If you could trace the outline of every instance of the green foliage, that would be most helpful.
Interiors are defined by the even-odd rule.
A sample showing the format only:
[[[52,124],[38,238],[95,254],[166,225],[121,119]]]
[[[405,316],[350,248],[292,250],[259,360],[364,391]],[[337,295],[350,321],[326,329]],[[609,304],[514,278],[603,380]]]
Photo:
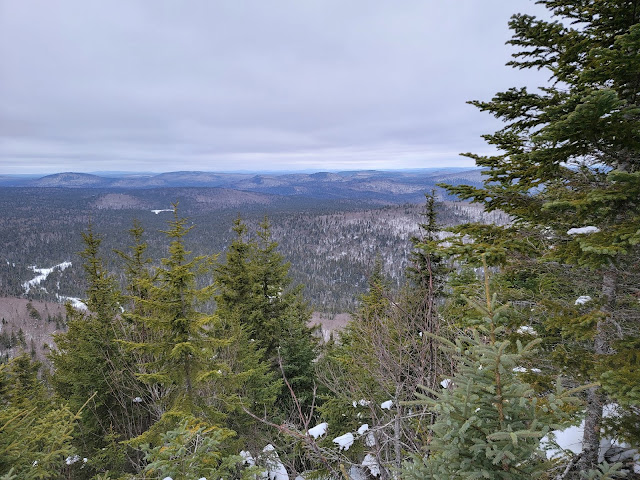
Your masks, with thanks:
[[[592,469],[587,472],[584,478],[587,480],[613,480],[626,477],[626,473],[622,471],[622,463],[616,463],[611,465],[605,462],[605,463],[599,465],[597,470]]]
[[[230,323],[237,322],[259,349],[263,360],[270,364],[272,373],[279,378],[282,370],[301,403],[307,408],[311,403],[314,380],[313,360],[317,357],[314,330],[306,326],[311,314],[301,295],[301,287],[292,288],[288,265],[277,250],[278,244],[272,240],[271,227],[266,219],[260,224],[255,240],[247,239],[247,226],[238,217],[233,226],[236,237],[228,248],[225,262],[215,266],[215,280],[218,291],[215,297],[218,315]],[[289,408],[290,394],[289,389],[282,384],[277,404],[284,410]]]
[[[19,409],[44,408],[48,403],[47,393],[45,385],[37,376],[42,364],[32,361],[30,357],[24,353],[12,359],[6,364],[0,365],[0,405],[8,405]]]
[[[72,410],[79,410],[91,396],[92,400],[83,413],[83,429],[78,442],[88,449],[87,456],[105,446],[104,438],[112,427],[123,437],[128,438],[131,422],[127,384],[134,380],[131,371],[131,360],[125,356],[118,343],[118,338],[123,334],[118,319],[120,300],[120,293],[114,278],[108,271],[99,254],[101,239],[94,235],[90,225],[88,231],[83,234],[86,249],[81,253],[88,284],[85,303],[88,309],[85,313],[67,305],[68,331],[54,335],[57,347],[50,355],[54,370],[52,381],[56,394],[67,401]]]
[[[174,205],[174,219],[169,222],[169,229],[165,232],[170,242],[167,256],[161,260],[161,265],[152,277],[145,268],[147,262],[143,259],[144,247],[140,241],[141,233],[135,226],[133,232],[135,243],[131,256],[124,255],[128,270],[133,312],[125,316],[137,331],[121,342],[129,352],[133,352],[144,362],[136,373],[136,377],[147,386],[151,410],[155,412],[156,420],[170,411],[172,415],[181,414],[198,414],[212,419],[220,413],[211,408],[211,402],[207,400],[203,383],[210,371],[224,368],[219,362],[211,360],[216,357],[216,350],[229,344],[230,340],[214,336],[218,317],[198,310],[198,304],[211,296],[211,287],[196,288],[196,276],[210,259],[203,257],[190,258],[190,252],[185,249],[184,238],[192,228],[186,227],[187,220],[178,216],[177,205]]]
[[[22,410],[11,407],[0,411],[0,474],[13,473],[19,478],[27,480],[36,479],[59,479],[65,469],[65,459],[75,454],[75,449],[72,445],[73,434],[77,417],[66,406],[49,410],[44,413],[33,410]]]
[[[0,477],[9,480],[15,478],[31,480],[40,479],[59,479],[70,468],[65,465],[65,460],[76,455],[76,450],[72,444],[77,422],[80,418],[80,411],[74,415],[67,405],[56,405],[48,396],[43,384],[37,377],[39,364],[31,361],[28,355],[24,354],[0,366],[0,442]]]
[[[163,478],[168,476],[176,480],[190,480],[203,477],[210,478],[241,478],[240,474],[242,459],[239,455],[227,455],[222,452],[226,440],[234,433],[227,430],[209,426],[191,417],[184,419],[176,428],[163,433],[160,444],[154,448],[147,445],[142,446],[147,464],[144,470],[144,478]]]
[[[488,211],[500,209],[513,217],[513,224],[506,227],[465,226],[458,228],[451,247],[460,258],[474,252],[488,252],[490,264],[517,264],[535,258],[542,266],[555,265],[565,270],[554,278],[572,278],[564,294],[582,285],[595,301],[579,307],[564,299],[541,300],[540,291],[530,290],[531,302],[537,312],[541,305],[546,315],[538,326],[547,346],[561,339],[562,344],[552,355],[562,370],[579,381],[589,378],[601,381],[612,398],[606,399],[603,391],[595,388],[588,390],[584,450],[576,469],[585,471],[596,467],[603,403],[621,400],[626,411],[621,418],[633,417],[637,412],[628,400],[638,378],[619,374],[635,367],[636,331],[640,315],[637,308],[625,309],[620,304],[635,288],[622,282],[625,275],[637,273],[640,215],[640,142],[639,73],[640,25],[637,4],[634,0],[587,2],[565,0],[544,0],[537,2],[547,7],[555,20],[549,21],[518,13],[509,22],[514,35],[509,43],[517,48],[510,65],[519,68],[546,69],[552,82],[533,92],[521,87],[496,94],[490,101],[473,101],[474,105],[504,121],[504,128],[483,137],[499,151],[491,156],[466,154],[485,170],[484,187],[447,186],[449,192],[484,205]],[[617,424],[618,432],[632,438],[629,421]]]
[[[454,343],[442,340],[457,361],[456,373],[450,381],[450,386],[442,391],[426,389],[412,405],[427,405],[436,416],[431,428],[432,436],[425,457],[417,456],[405,466],[403,478],[465,479],[480,478],[521,479],[540,478],[548,468],[545,456],[540,450],[540,440],[551,430],[559,428],[561,422],[567,420],[566,406],[575,404],[578,400],[568,395],[559,382],[554,393],[549,393],[542,398],[517,373],[527,356],[531,355],[539,341],[535,340],[524,345],[518,341],[514,351],[510,351],[510,341],[501,339],[505,333],[504,316],[508,307],[498,305],[495,294],[490,300],[487,288],[487,297],[484,304],[474,300],[468,300],[485,321],[467,335],[458,337]]]

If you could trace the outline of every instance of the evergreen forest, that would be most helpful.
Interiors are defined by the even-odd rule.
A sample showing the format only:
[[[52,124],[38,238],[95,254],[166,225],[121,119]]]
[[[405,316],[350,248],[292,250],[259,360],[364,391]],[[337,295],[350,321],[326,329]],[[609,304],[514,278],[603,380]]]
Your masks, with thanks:
[[[230,235],[222,253],[191,248],[193,236],[205,237],[177,201],[162,218],[162,237],[150,244],[147,224],[135,219],[108,244],[89,217],[81,236],[83,309],[70,303],[45,361],[38,361],[18,335],[1,337],[3,344],[22,345],[23,351],[0,365],[0,479],[160,480],[265,479],[271,480],[522,479],[640,479],[640,0],[538,0],[549,11],[549,20],[516,13],[511,19],[512,68],[543,70],[550,81],[536,89],[515,87],[471,104],[503,121],[501,129],[483,137],[498,153],[486,156],[467,153],[484,172],[482,185],[440,184],[440,188],[509,222],[465,222],[444,228],[436,193],[427,192],[410,240],[403,276],[391,279],[375,247],[366,255],[372,268],[352,304],[351,322],[325,339],[310,323],[311,309],[273,232],[294,227],[266,217],[248,223],[241,215],[226,219]]]

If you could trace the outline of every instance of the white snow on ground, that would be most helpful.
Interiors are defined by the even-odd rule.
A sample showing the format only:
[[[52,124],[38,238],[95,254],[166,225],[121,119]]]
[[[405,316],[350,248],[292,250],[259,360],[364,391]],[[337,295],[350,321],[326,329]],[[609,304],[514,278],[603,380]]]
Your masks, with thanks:
[[[583,419],[579,426],[571,426],[563,430],[555,430],[549,433],[555,438],[555,445],[550,440],[549,435],[543,437],[540,442],[540,446],[546,450],[546,454],[549,459],[562,457],[567,450],[574,454],[578,454],[582,452],[582,442],[585,423]],[[599,454],[599,463],[605,460],[605,453],[610,463],[632,458],[638,454],[638,450],[624,443],[621,444],[610,438],[602,438],[600,443]],[[606,418],[616,415],[616,404],[609,404],[604,406],[602,415]],[[619,446],[619,451],[614,453],[614,457],[611,457],[611,449]],[[638,463],[633,468],[640,467]]]
[[[267,470],[265,478],[269,480],[289,480],[289,476],[287,471],[284,465],[280,460],[278,455],[273,445],[269,444],[263,448],[263,452],[268,455],[266,462],[266,466]]]
[[[157,215],[162,212],[171,212],[174,210],[170,209],[153,209],[155,210],[151,210],[151,212]]]
[[[572,228],[567,231],[567,234],[570,235],[585,234],[596,233],[600,232],[600,228],[593,226],[586,226],[584,227],[576,228]]]
[[[82,458],[78,455],[75,455],[67,457],[65,461],[66,465],[71,465],[79,461]]]
[[[522,373],[528,372],[527,371],[527,369],[523,367],[516,367],[512,369],[513,372]]]
[[[590,296],[586,295],[585,296],[581,296],[576,299],[574,303],[574,305],[583,305],[587,303],[593,299]]]
[[[356,408],[359,406],[369,406],[370,404],[370,402],[366,400],[362,399],[361,398],[358,402],[354,401],[352,403],[353,407]]]
[[[340,436],[333,439],[333,442],[337,444],[340,448],[340,450],[348,450],[350,447],[354,442],[354,438],[353,433],[349,432],[345,434]]]
[[[312,436],[315,439],[326,434],[328,426],[328,423],[324,422],[308,430],[308,434]]]
[[[517,329],[517,333],[520,334],[526,334],[533,335],[537,335],[537,333],[533,327],[529,326],[522,326]]]
[[[543,437],[540,443],[542,447],[546,449],[547,458],[557,458],[562,456],[565,449],[577,454],[582,451],[582,439],[584,431],[584,421],[578,426],[572,426],[562,430],[556,430],[551,432],[555,437],[555,442],[559,448],[550,448],[551,444],[548,436]]]
[[[71,262],[66,261],[61,263],[50,268],[38,268],[34,266],[29,267],[33,272],[39,274],[31,280],[24,283],[22,288],[25,288],[25,293],[29,293],[32,286],[38,285],[42,282],[56,269],[63,271],[68,267],[73,266]]]
[[[77,297],[73,297],[63,296],[56,294],[56,298],[60,301],[64,303],[69,302],[71,303],[72,307],[78,310],[86,311],[88,309],[87,305],[78,298]]]
[[[380,405],[381,408],[384,409],[390,410],[393,405],[393,401],[391,400],[387,400]]]
[[[368,469],[371,474],[376,477],[380,475],[380,469],[376,457],[371,454],[367,454],[362,462],[362,466]]]
[[[358,428],[357,432],[359,435],[363,435],[369,429],[369,425],[367,424],[363,424]]]

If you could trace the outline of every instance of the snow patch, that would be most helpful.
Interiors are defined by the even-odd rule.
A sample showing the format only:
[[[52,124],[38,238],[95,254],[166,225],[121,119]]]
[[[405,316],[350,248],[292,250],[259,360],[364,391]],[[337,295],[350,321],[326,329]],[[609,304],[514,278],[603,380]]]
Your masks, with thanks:
[[[380,469],[379,465],[375,456],[369,453],[365,457],[362,462],[362,466],[368,469],[371,474],[376,477],[380,475]]]
[[[390,410],[393,405],[393,400],[388,400],[384,402],[379,406],[383,409]]]
[[[75,310],[87,311],[88,309],[87,305],[80,299],[76,297],[72,297],[64,296],[56,294],[56,298],[61,302],[63,303],[70,302],[73,308],[77,309]]]
[[[369,425],[367,424],[363,424],[358,428],[357,433],[360,435],[362,435],[369,430]]]
[[[585,422],[583,418],[579,426],[571,426],[563,430],[555,430],[541,439],[540,445],[546,452],[547,458],[552,459],[561,457],[568,451],[578,454],[582,452],[583,445],[582,441],[584,433]],[[603,437],[600,442],[598,463],[606,460],[610,463],[629,459],[638,454],[637,450],[624,443],[617,443],[615,439]],[[608,418],[616,415],[616,404],[606,404],[603,409],[603,417]],[[550,441],[553,437],[554,442]]]
[[[153,209],[155,210],[151,210],[151,212],[157,215],[162,212],[171,212],[174,210],[170,209]]]
[[[366,473],[363,468],[360,467],[356,465],[352,465],[349,471],[349,476],[351,480],[367,480],[368,478]]]
[[[250,452],[242,450],[239,455],[243,458],[243,463],[248,465],[251,466],[255,466],[255,461],[253,457]]]
[[[529,326],[522,326],[517,329],[517,333],[520,334],[526,334],[533,335],[537,335],[537,333],[533,327]]]
[[[268,457],[266,460],[265,465],[267,469],[267,476],[268,480],[289,480],[289,476],[287,471],[284,465],[280,460],[275,448],[272,444],[269,444],[263,448],[263,453],[267,453]]]
[[[345,434],[340,436],[333,439],[333,443],[336,443],[340,448],[340,450],[348,450],[350,447],[354,442],[354,438],[353,433],[349,432]]]
[[[372,431],[369,431],[367,434],[366,438],[365,436],[365,445],[369,447],[371,447],[375,446],[376,443],[375,438]]]
[[[549,435],[545,436],[541,439],[540,445],[546,450],[547,458],[551,459],[563,456],[564,451],[568,450],[576,454],[582,453],[582,441],[584,430],[584,422],[583,420],[579,426],[572,426],[562,430],[555,430],[551,432],[555,440],[555,445],[551,443]]]
[[[452,383],[452,380],[448,378],[444,378],[440,383],[441,386],[446,389],[450,387]]]
[[[324,422],[308,430],[308,434],[312,436],[315,439],[326,434],[328,426],[328,423]]]
[[[34,264],[34,266],[29,267],[33,272],[38,274],[36,277],[29,281],[23,283],[23,287],[25,290],[25,294],[28,294],[31,288],[32,287],[38,285],[46,279],[53,271],[57,269],[63,271],[67,268],[72,266],[71,262],[66,261],[49,268],[37,268]]]
[[[583,227],[577,228],[572,228],[567,231],[568,236],[569,235],[586,234],[596,233],[600,232],[600,228],[593,226],[587,226]]]
[[[592,299],[592,297],[585,295],[586,296],[581,296],[576,299],[574,303],[574,305],[583,305],[591,301]]]
[[[78,455],[75,455],[67,457],[65,461],[66,465],[71,465],[79,461],[80,461],[81,457]]]

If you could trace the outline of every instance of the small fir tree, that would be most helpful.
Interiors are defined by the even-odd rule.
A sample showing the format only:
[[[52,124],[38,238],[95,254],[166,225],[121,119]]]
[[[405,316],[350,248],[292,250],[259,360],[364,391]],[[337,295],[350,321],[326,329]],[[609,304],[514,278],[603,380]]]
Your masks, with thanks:
[[[429,389],[410,405],[429,405],[436,419],[431,428],[432,436],[426,452],[404,465],[403,479],[465,479],[484,478],[512,480],[544,477],[549,467],[545,455],[540,448],[540,440],[552,430],[559,428],[569,418],[565,408],[577,402],[577,398],[568,396],[559,382],[555,391],[542,398],[520,377],[521,366],[540,340],[534,340],[523,346],[518,340],[514,351],[508,340],[502,340],[505,330],[502,318],[507,308],[506,304],[499,307],[495,295],[490,298],[487,281],[485,304],[470,300],[470,304],[482,315],[485,323],[453,342],[441,339],[457,360],[457,370],[452,379],[446,379],[442,392]]]

